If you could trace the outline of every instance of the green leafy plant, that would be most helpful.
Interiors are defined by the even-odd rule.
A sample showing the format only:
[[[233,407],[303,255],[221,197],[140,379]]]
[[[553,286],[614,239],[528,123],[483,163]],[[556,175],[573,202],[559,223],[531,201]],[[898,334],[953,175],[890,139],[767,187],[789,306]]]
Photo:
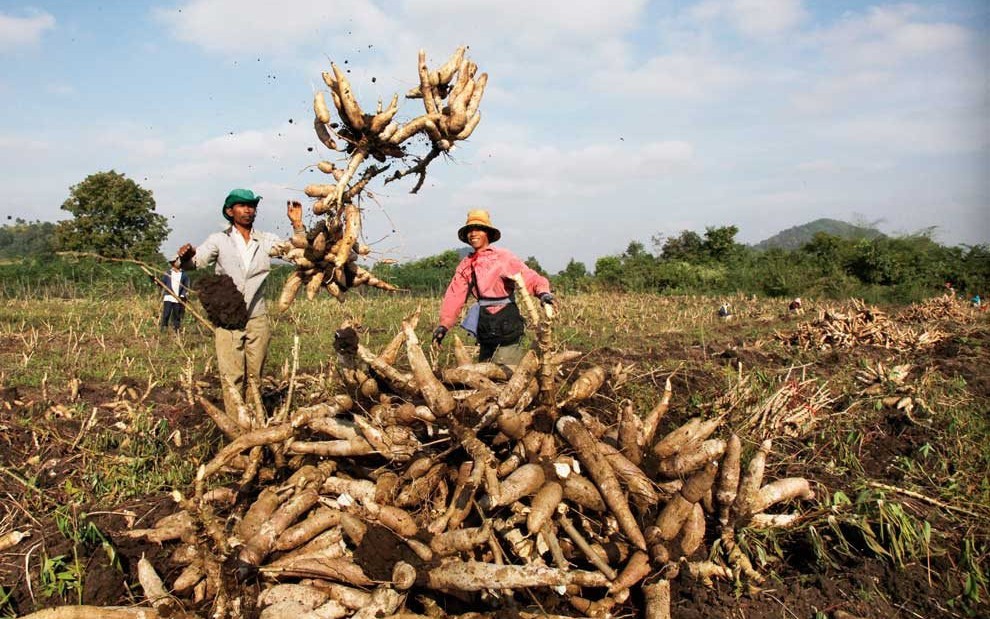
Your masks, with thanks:
[[[58,555],[53,557],[44,556],[41,565],[39,575],[42,594],[49,599],[54,596],[62,597],[71,592],[76,592],[78,603],[82,604],[83,578],[82,568],[77,561],[67,561],[65,555]]]
[[[0,585],[0,616],[4,617],[5,619],[9,617],[12,618],[18,616],[12,605],[12,601],[13,589],[8,589]]]

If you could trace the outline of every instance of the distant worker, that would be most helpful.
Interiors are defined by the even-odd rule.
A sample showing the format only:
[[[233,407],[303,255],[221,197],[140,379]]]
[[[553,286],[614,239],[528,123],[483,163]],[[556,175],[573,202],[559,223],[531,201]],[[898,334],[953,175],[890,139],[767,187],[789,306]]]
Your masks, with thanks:
[[[947,281],[946,281],[944,285],[946,292],[946,294],[949,294],[954,296],[956,292],[951,282]]]
[[[724,320],[728,320],[732,315],[731,307],[729,303],[725,302],[719,308],[717,314],[720,318]]]
[[[439,347],[447,333],[453,326],[468,297],[473,295],[478,301],[469,310],[461,326],[477,339],[480,348],[479,360],[514,365],[521,359],[524,353],[519,343],[524,331],[524,323],[513,296],[515,285],[511,275],[521,274],[528,291],[545,304],[552,305],[554,301],[548,280],[527,265],[509,250],[492,246],[501,236],[500,231],[492,225],[488,210],[469,210],[466,223],[458,230],[458,238],[472,247],[473,252],[460,261],[446,290],[441,304],[439,323],[433,334],[433,344]]]
[[[163,301],[160,322],[160,331],[164,333],[170,324],[175,332],[179,331],[184,312],[184,304],[187,299],[190,282],[188,274],[181,267],[181,259],[177,257],[171,261],[171,268],[159,277],[159,281],[164,288]]]
[[[971,299],[971,303],[974,308],[980,308],[982,304],[981,298],[979,294],[975,294]]]
[[[215,342],[218,366],[226,410],[236,410],[226,387],[233,384],[242,395],[249,378],[260,384],[261,372],[267,355],[271,332],[264,296],[264,286],[271,267],[270,249],[282,240],[275,234],[257,231],[253,227],[261,197],[246,189],[234,189],[227,196],[220,211],[229,224],[225,230],[211,234],[200,246],[194,249],[188,242],[180,248],[179,255],[187,268],[202,268],[214,264],[216,274],[229,276],[243,296],[249,318],[242,329],[215,328]],[[294,232],[304,230],[301,203],[292,201],[287,204],[287,215]]]
[[[802,302],[800,296],[791,301],[788,307],[789,312],[797,314],[802,314],[803,312]]]

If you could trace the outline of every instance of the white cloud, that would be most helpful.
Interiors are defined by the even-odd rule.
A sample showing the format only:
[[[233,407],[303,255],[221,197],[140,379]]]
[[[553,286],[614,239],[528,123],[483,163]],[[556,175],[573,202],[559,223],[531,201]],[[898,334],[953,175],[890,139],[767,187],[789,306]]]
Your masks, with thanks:
[[[751,78],[744,66],[730,64],[705,55],[675,53],[651,58],[638,68],[622,71],[614,69],[603,70],[592,82],[601,89],[615,93],[693,99],[709,98],[727,90],[741,86]]]
[[[831,159],[817,159],[798,163],[794,166],[794,170],[801,173],[826,176],[849,172],[877,172],[889,170],[894,167],[894,163],[888,160],[876,159],[861,160],[857,159],[838,161]]]
[[[466,3],[461,0],[406,0],[402,5],[411,28],[418,32],[422,26],[436,26],[441,23],[448,32],[459,33],[471,32],[473,42],[479,34],[484,42],[497,41],[509,46],[522,46],[528,49],[550,49],[562,44],[580,44],[586,48],[595,47],[599,41],[621,35],[636,26],[647,4],[647,0],[622,0],[608,3],[597,0],[574,0],[570,2],[535,2],[531,0],[501,0],[497,2],[482,2]]]
[[[492,169],[486,170],[475,179],[467,182],[462,191],[475,196],[482,203],[499,201],[510,195],[524,194],[530,199],[570,197],[585,197],[606,194],[615,188],[632,182],[664,177],[686,169],[692,165],[695,155],[693,145],[682,141],[649,142],[639,146],[623,146],[596,144],[574,149],[567,149],[514,142],[493,144],[489,149],[493,154]]]
[[[966,29],[956,24],[925,21],[926,14],[919,6],[904,4],[872,7],[864,14],[850,13],[838,24],[817,35],[830,56],[850,65],[894,65],[923,56],[960,49],[968,43],[970,36]]]
[[[872,94],[889,92],[888,88],[897,81],[896,76],[887,71],[857,71],[824,77],[809,87],[795,90],[792,96],[792,102],[797,111],[808,114],[818,114],[831,112],[853,100],[863,101],[862,97],[868,93]]]
[[[50,13],[38,11],[24,17],[17,17],[4,13],[0,13],[0,52],[14,50],[24,46],[37,45],[44,33],[54,28],[56,20]]]
[[[952,113],[922,112],[910,114],[885,114],[865,116],[837,122],[821,130],[828,136],[858,148],[874,148],[893,155],[907,154],[940,155],[980,151],[990,147],[990,123],[983,110],[953,110]]]
[[[692,19],[703,22],[725,20],[743,35],[755,38],[761,38],[779,34],[794,29],[807,17],[801,0],[706,0],[689,8],[685,13]]]
[[[304,44],[316,42],[330,42],[332,38],[346,33],[372,40],[391,37],[397,26],[387,13],[380,10],[371,2],[357,2],[345,0],[282,0],[278,2],[260,2],[246,3],[241,0],[190,0],[174,8],[155,10],[155,15],[168,26],[177,38],[215,52],[230,54],[262,52],[273,54],[290,55]]]
[[[20,161],[27,155],[34,155],[47,153],[53,150],[53,145],[48,141],[32,137],[10,134],[0,134],[0,161],[7,159],[11,162]]]

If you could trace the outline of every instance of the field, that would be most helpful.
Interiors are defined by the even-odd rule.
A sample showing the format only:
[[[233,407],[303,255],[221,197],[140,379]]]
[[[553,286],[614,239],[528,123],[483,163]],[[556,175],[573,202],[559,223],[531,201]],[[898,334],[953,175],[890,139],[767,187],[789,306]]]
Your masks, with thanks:
[[[607,370],[607,381],[581,408],[607,427],[616,424],[617,411],[628,405],[641,416],[657,405],[669,377],[673,402],[656,435],[662,436],[692,417],[724,414],[726,428],[745,437],[767,415],[801,414],[797,431],[775,435],[765,478],[806,477],[816,498],[795,504],[801,518],[787,528],[745,531],[740,541],[766,579],[758,593],[730,579],[707,585],[682,575],[670,581],[673,617],[773,617],[790,618],[973,617],[990,615],[990,319],[961,301],[945,297],[907,308],[871,308],[855,303],[805,301],[804,315],[788,314],[784,300],[731,297],[733,317],[722,321],[714,312],[724,299],[600,294],[563,297],[552,335],[557,347],[582,353],[560,379],[568,381],[595,364]],[[177,509],[170,492],[191,493],[197,468],[228,442],[196,401],[197,393],[220,403],[210,334],[187,315],[183,334],[158,333],[156,301],[143,298],[7,300],[0,306],[0,532],[26,534],[0,554],[0,617],[66,604],[129,605],[144,601],[136,576],[137,560],[146,555],[168,584],[183,570],[169,559],[174,547],[125,536],[127,529],[145,527]],[[373,295],[350,297],[346,303],[301,300],[276,321],[263,395],[273,408],[292,390],[298,404],[324,401],[344,389],[334,368],[333,333],[346,318],[359,322],[361,343],[380,351],[398,330],[403,317],[422,306],[419,339],[428,342],[437,299]],[[571,616],[577,612],[544,589],[525,599]],[[641,601],[635,596],[613,608],[614,616],[635,616]],[[472,610],[476,600],[445,600],[449,612]],[[692,558],[704,559],[718,542],[710,533]],[[436,361],[441,368],[455,365],[447,344]],[[505,617],[522,607],[505,606]],[[208,608],[189,608],[207,617]]]

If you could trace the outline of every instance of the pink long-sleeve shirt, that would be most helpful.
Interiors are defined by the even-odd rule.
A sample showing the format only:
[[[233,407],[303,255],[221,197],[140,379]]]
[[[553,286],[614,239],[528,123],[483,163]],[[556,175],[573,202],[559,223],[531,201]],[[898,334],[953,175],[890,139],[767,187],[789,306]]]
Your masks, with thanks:
[[[529,292],[535,296],[550,291],[550,285],[547,279],[529,267],[509,250],[490,245],[467,256],[459,263],[443,297],[440,312],[440,324],[448,329],[453,327],[469,294],[476,296],[479,292],[482,298],[496,298],[508,296],[515,285],[509,277],[517,273],[521,274]],[[483,308],[490,313],[495,313],[505,306],[496,305]],[[477,279],[477,291],[471,286],[472,266]]]

